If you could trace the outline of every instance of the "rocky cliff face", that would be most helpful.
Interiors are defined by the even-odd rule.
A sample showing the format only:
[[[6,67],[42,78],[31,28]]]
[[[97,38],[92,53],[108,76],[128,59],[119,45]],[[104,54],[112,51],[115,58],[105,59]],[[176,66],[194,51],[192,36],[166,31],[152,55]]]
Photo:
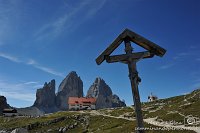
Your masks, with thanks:
[[[0,96],[0,114],[2,114],[3,109],[8,108],[10,108],[9,104],[7,104],[7,100],[6,97],[2,96]]]
[[[58,89],[58,93],[56,95],[56,104],[59,109],[63,110],[67,110],[68,108],[68,99],[69,95],[71,97],[82,97],[83,95],[83,83],[81,79],[76,73],[76,72],[73,71],[69,73],[66,77],[61,83]]]
[[[125,101],[121,101],[119,97],[118,96],[114,94],[113,96],[112,94],[112,107],[122,107],[126,106]]]
[[[61,110],[68,110],[68,98],[71,97],[83,97],[83,83],[80,77],[78,76],[76,72],[72,71],[66,77],[61,83],[58,89],[58,91],[55,95],[55,80],[53,80],[47,84],[48,83],[45,83],[43,88],[37,90],[36,96],[36,100],[33,106],[46,113],[49,113]],[[126,106],[126,104],[122,101],[121,101],[117,95],[113,95],[111,88],[106,84],[104,80],[100,78],[96,78],[95,82],[93,84],[89,89],[87,95],[87,97],[93,97],[97,98],[96,105],[96,109],[105,108],[117,107]]]
[[[96,104],[96,108],[98,109],[102,108],[106,108],[117,107],[126,106],[126,104],[120,100],[118,96],[117,95],[113,95],[112,92],[111,88],[106,84],[104,80],[100,78],[96,78],[94,83],[92,84],[87,93],[87,97],[93,97],[97,98]]]
[[[54,112],[58,110],[56,106],[56,102],[55,101],[56,97],[55,92],[55,80],[50,80],[52,81],[47,84],[46,82],[43,87],[43,88],[38,89],[36,93],[36,101],[35,101],[33,106],[38,108],[39,109],[45,112],[46,113]]]

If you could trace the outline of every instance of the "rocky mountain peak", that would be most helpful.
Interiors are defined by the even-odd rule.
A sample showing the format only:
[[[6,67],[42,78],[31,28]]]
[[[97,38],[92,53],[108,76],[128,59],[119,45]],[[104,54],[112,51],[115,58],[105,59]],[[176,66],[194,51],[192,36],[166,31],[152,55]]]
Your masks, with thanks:
[[[78,83],[78,85],[79,85],[83,84],[81,79],[77,74],[75,71],[71,71],[65,78],[61,83],[58,89],[58,92],[62,91],[66,91],[65,90],[67,87],[67,85],[72,84]],[[77,86],[76,88],[78,88]],[[73,89],[72,87],[71,89]]]
[[[71,97],[83,97],[83,83],[81,79],[74,70],[65,77],[59,86],[58,91],[55,95],[55,80],[51,80],[49,83],[45,82],[44,86],[36,91],[36,100],[33,106],[36,107],[42,111],[46,113],[54,112],[60,110],[68,110],[68,98]],[[97,98],[96,104],[96,108],[103,108],[118,107],[125,106],[125,103],[121,101],[119,97],[117,95],[113,95],[111,88],[110,88],[102,78],[98,77],[97,77],[94,82],[89,89],[87,93],[87,97],[93,97]]]
[[[92,97],[98,98],[97,97],[99,96],[97,95],[102,95],[106,97],[107,96],[108,96],[112,95],[112,91],[110,87],[108,86],[102,78],[98,77],[97,77],[92,85],[89,89],[87,95],[87,96]]]
[[[87,97],[93,97],[97,98],[96,107],[97,109],[102,108],[108,108],[118,106],[117,102],[118,103],[120,103],[121,102],[118,96],[117,95],[113,95],[111,88],[110,88],[102,78],[98,77],[97,77],[94,82],[89,89],[87,93]],[[120,104],[119,106],[123,106],[126,104],[124,103],[125,104]]]
[[[56,111],[57,109],[56,110],[55,97],[56,97],[55,94],[55,80],[51,80],[48,84],[46,81],[43,87],[44,88],[37,89],[36,96],[36,101],[35,101],[33,106],[34,106],[47,113]]]
[[[69,73],[66,77],[61,83],[59,86],[58,91],[56,98],[56,102],[57,108],[58,106],[61,110],[65,110],[68,109],[68,99],[69,95],[71,97],[82,97],[83,95],[83,83],[81,79],[77,74],[75,71],[73,71]]]

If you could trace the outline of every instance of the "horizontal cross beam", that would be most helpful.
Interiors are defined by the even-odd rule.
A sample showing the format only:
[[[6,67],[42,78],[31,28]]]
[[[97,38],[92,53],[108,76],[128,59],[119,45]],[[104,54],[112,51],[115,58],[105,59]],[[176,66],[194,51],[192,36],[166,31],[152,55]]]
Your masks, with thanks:
[[[138,60],[142,58],[142,59],[145,58],[150,58],[154,56],[155,55],[151,53],[147,51],[145,52],[132,53],[131,55],[125,54],[120,55],[108,56],[106,58],[106,62],[109,63],[119,62],[123,62],[126,61],[124,62],[131,60]]]

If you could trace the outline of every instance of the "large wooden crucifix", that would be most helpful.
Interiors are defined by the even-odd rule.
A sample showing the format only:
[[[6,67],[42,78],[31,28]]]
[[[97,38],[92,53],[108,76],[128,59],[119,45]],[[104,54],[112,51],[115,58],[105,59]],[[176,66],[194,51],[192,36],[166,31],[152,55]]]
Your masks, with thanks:
[[[136,64],[139,60],[146,58],[151,58],[155,55],[162,57],[165,53],[167,51],[163,48],[152,42],[137,34],[133,32],[128,29],[125,29],[113,42],[106,50],[102,52],[100,56],[96,59],[96,62],[99,66],[105,59],[107,63],[111,63],[118,62],[124,63],[128,65],[130,82],[131,82],[132,91],[134,104],[136,116],[136,120],[138,128],[138,129],[142,129],[137,131],[140,133],[144,133],[144,129],[143,118],[142,114],[141,105],[138,87],[139,82],[141,82],[141,78],[138,75]],[[119,55],[115,55],[111,56],[111,54],[124,40],[125,48],[125,54]],[[131,42],[133,42],[138,45],[142,47],[148,51],[140,52],[135,52],[134,54],[131,44]]]

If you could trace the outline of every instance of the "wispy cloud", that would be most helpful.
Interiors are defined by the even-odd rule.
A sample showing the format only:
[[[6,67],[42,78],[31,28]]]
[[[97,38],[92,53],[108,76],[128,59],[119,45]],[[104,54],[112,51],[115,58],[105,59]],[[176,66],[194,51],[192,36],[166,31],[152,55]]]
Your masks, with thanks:
[[[192,87],[192,88],[196,88],[194,89],[199,88],[200,88],[200,82],[197,82],[193,84]]]
[[[53,68],[46,67],[40,64],[36,61],[32,59],[24,60],[25,59],[20,59],[14,56],[8,54],[2,53],[0,53],[0,57],[6,59],[10,60],[11,61],[16,63],[20,63],[24,64],[29,65],[44,72],[58,76],[63,77],[65,76],[63,74],[52,69]]]
[[[57,76],[64,77],[64,75],[63,74],[52,69],[41,65],[34,60],[32,59],[30,59],[27,63],[27,64],[32,66],[38,69],[43,71]]]
[[[14,99],[26,101],[31,101],[32,103],[35,99],[35,93],[32,92],[35,92],[35,89],[38,89],[34,87],[35,85],[39,85],[39,83],[34,81],[24,82],[14,83],[8,82],[4,80],[0,80],[0,95],[6,96],[9,99]],[[30,83],[34,83],[34,85],[32,84]]]
[[[196,58],[196,61],[200,61],[200,58]]]
[[[31,82],[26,82],[23,84],[28,85],[33,84],[37,84],[39,82],[29,81]]]
[[[183,53],[178,53],[173,59],[175,60],[182,59],[186,57],[191,55],[191,53],[189,52],[181,52]]]
[[[19,100],[31,102],[33,103],[35,99],[35,94],[34,93],[30,93],[16,92],[5,91],[1,91],[0,93],[2,93],[5,97],[6,95],[6,98],[10,99],[14,99]]]
[[[191,86],[190,84],[190,88],[191,88],[195,89],[200,88],[200,80],[199,75],[200,73],[198,72],[194,72],[193,71],[192,76],[194,76],[194,81],[193,79]]]
[[[87,17],[89,18],[95,15],[98,11],[102,9],[106,2],[106,0],[99,0],[101,1],[96,1],[93,6],[92,4],[91,6],[87,13]],[[90,2],[91,4],[91,1]]]
[[[6,1],[0,1],[0,35],[1,39],[0,41],[0,45],[5,45],[7,41],[11,39],[12,38],[14,33],[15,33],[14,30],[16,28],[12,28],[16,26],[16,20],[17,22],[16,18],[20,16],[18,15],[19,11],[18,9],[20,9],[19,5],[21,4],[22,0],[12,1],[14,0],[8,0]]]
[[[172,58],[176,61],[185,61],[185,60],[190,58],[190,60],[196,61],[200,61],[199,52],[197,47],[193,46],[190,46],[193,48],[190,48],[190,49],[194,48],[192,49],[195,49],[187,52],[183,52],[176,54],[177,55]],[[198,51],[195,51],[196,50]]]
[[[174,66],[174,64],[167,64],[162,66],[158,69],[163,69],[161,70],[170,68],[173,66]]]
[[[17,63],[21,62],[18,58],[11,55],[6,54],[4,53],[0,53],[0,57],[7,59],[13,62],[17,62]]]
[[[41,84],[36,84],[38,85],[34,85],[33,88],[42,88],[44,86]]]
[[[95,2],[91,0],[86,0],[88,1],[81,1],[78,6],[71,8],[73,9],[68,12],[64,11],[65,13],[55,19],[55,21],[50,22],[42,26],[35,34],[36,40],[40,40],[42,39],[51,37],[52,38],[56,37],[62,33],[64,31],[70,32],[74,30],[84,22],[91,18],[92,17],[105,5],[106,1],[107,0],[101,0],[95,1]],[[70,6],[69,4],[68,6]]]

